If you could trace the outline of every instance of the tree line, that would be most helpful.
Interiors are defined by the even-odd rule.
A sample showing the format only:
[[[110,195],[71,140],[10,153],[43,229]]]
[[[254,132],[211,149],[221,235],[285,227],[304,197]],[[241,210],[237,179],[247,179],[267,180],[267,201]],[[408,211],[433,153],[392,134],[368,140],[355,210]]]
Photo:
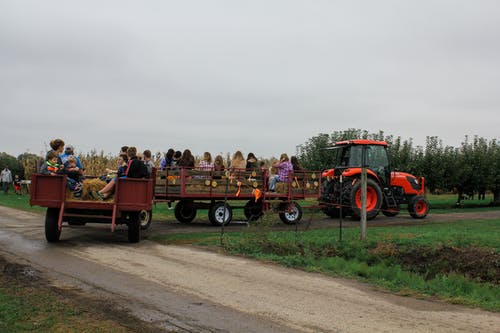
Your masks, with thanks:
[[[326,150],[333,142],[356,139],[366,139],[384,141],[388,143],[392,169],[406,172],[419,176],[425,177],[425,183],[429,192],[435,194],[446,192],[457,193],[458,203],[465,196],[476,194],[480,195],[490,190],[493,194],[495,204],[500,204],[500,143],[494,139],[490,140],[477,136],[471,138],[466,135],[459,147],[444,146],[442,140],[435,136],[427,136],[425,146],[416,146],[411,138],[403,139],[399,136],[387,135],[382,131],[371,133],[365,130],[355,129],[349,129],[344,131],[335,131],[330,134],[321,133],[308,139],[305,143],[297,147],[297,155],[305,168],[316,170],[332,168],[334,155],[331,150]]]

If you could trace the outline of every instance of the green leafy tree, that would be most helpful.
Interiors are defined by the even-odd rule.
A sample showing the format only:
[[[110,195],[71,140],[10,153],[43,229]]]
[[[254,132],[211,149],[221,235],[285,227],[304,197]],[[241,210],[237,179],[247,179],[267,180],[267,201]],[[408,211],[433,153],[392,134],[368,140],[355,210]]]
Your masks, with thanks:
[[[493,192],[493,203],[500,206],[500,144],[495,140],[493,140],[489,143],[488,148],[489,163],[488,188]]]
[[[13,178],[17,173],[17,175],[22,176],[24,175],[24,169],[22,165],[19,160],[15,157],[8,154],[4,152],[0,153],[0,170],[4,168],[6,166],[8,166],[11,171]]]

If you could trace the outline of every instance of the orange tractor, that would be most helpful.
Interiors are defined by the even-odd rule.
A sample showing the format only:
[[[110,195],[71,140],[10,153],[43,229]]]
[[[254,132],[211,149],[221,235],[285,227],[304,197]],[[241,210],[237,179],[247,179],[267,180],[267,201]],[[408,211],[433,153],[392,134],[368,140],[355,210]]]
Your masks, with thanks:
[[[386,142],[369,140],[350,140],[335,143],[331,148],[335,154],[335,167],[322,173],[322,191],[320,197],[320,202],[323,212],[331,217],[348,216],[356,219],[361,217],[361,176],[363,164],[367,170],[367,176],[366,213],[367,219],[373,219],[381,212],[387,216],[395,216],[399,214],[401,205],[406,203],[409,214],[416,219],[425,218],[428,213],[430,206],[424,194],[424,178],[414,176],[405,172],[391,171]]]

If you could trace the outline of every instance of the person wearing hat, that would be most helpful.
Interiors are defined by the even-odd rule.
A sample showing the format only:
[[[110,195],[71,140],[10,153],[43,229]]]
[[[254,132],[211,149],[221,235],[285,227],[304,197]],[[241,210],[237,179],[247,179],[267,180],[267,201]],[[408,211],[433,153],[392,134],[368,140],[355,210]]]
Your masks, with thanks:
[[[79,169],[83,169],[80,159],[74,154],[74,147],[71,145],[66,145],[64,151],[64,153],[59,156],[63,165],[66,164],[67,160],[68,160],[69,156],[74,156],[77,164],[77,166]]]

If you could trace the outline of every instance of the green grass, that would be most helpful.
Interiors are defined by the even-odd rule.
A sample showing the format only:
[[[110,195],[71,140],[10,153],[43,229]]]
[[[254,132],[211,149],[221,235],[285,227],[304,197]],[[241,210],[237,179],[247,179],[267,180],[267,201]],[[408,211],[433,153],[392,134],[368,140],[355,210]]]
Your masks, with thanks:
[[[4,277],[0,277],[0,332],[9,332],[13,333],[22,332],[79,332],[83,333],[100,332],[118,333],[125,332],[129,332],[129,330],[117,323],[107,320],[76,306],[61,296],[54,293],[47,289],[28,286],[24,286],[14,280]]]
[[[359,241],[359,228],[348,228],[344,229],[343,242],[338,242],[338,229],[297,232],[290,231],[279,232],[253,226],[244,232],[226,234],[223,248],[228,254],[242,255],[251,257],[309,271],[354,278],[369,282],[377,286],[406,295],[417,295],[427,297],[437,297],[451,302],[480,307],[489,310],[500,311],[500,289],[498,284],[485,282],[475,278],[471,279],[460,273],[441,273],[438,268],[447,268],[446,261],[436,263],[438,267],[430,267],[424,274],[404,265],[398,256],[420,253],[432,255],[444,249],[478,249],[500,254],[500,221],[482,221],[460,221],[444,224],[424,224],[416,226],[372,228],[368,228],[368,241],[364,242]],[[193,243],[197,245],[219,245],[219,235],[202,233],[194,235],[169,235],[156,237],[161,241],[172,243]],[[491,275],[498,274],[498,264],[493,264]],[[482,259],[476,255],[475,260]]]
[[[26,211],[39,212],[45,212],[46,208],[35,206],[31,207],[29,204],[29,195],[25,194],[21,195],[17,195],[11,191],[6,195],[4,195],[3,192],[0,192],[0,205],[9,207]]]

